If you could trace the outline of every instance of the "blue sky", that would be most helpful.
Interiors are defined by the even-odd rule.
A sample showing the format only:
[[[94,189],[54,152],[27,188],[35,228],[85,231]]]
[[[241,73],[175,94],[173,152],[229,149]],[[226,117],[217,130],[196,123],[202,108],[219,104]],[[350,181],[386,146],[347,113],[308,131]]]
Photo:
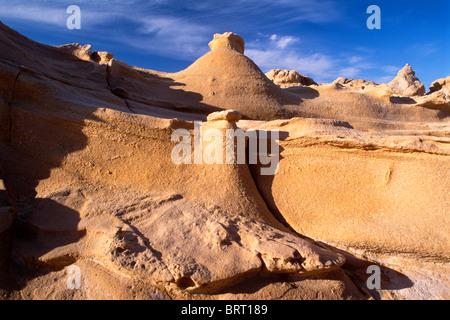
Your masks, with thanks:
[[[319,82],[331,82],[339,76],[370,80],[380,83],[389,82],[406,63],[411,64],[419,79],[428,87],[433,80],[450,75],[450,0],[419,1],[386,0],[320,0],[224,0],[220,1],[140,0],[123,1],[85,0],[56,1],[42,0],[0,0],[0,19],[3,23],[36,41],[52,45],[58,45],[75,42],[92,45],[94,50],[112,52],[115,58],[136,66],[161,71],[174,72],[184,69],[199,57],[209,51],[208,44],[214,33],[235,32],[242,36],[246,43],[245,54],[255,61],[264,72],[274,68],[295,69]],[[66,26],[66,20],[71,15],[65,12],[69,5],[78,5],[81,9],[81,30],[69,30]],[[369,5],[378,5],[381,10],[381,30],[369,30],[365,24],[370,15],[365,12]]]

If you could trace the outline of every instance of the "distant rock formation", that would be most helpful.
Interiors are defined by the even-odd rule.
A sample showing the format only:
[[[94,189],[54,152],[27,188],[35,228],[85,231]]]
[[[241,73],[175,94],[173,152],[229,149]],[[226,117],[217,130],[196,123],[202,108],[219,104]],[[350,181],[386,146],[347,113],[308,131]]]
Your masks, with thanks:
[[[417,96],[423,96],[425,93],[425,87],[415,75],[415,73],[410,65],[406,64],[398,73],[396,77],[392,81],[388,83],[389,88],[395,93],[404,96],[408,97]]]
[[[108,52],[100,51],[96,51],[92,52],[92,47],[90,44],[84,45],[84,46],[78,43],[74,43],[70,44],[66,44],[58,47],[82,60],[95,62],[99,64],[108,64],[113,58],[113,54]]]
[[[337,79],[333,81],[333,83],[346,84],[352,86],[373,85],[375,85],[375,82],[362,79],[348,79],[344,77],[338,77]]]
[[[338,77],[337,79],[332,82],[332,83],[336,89],[341,89],[362,90],[366,89],[369,86],[378,86],[375,82],[362,79],[348,79],[344,77]]]
[[[73,55],[83,60],[88,61],[90,60],[90,57],[92,53],[92,47],[90,44],[84,45],[84,46],[79,43],[70,43],[72,44],[67,44],[57,47],[62,49],[68,53]]]
[[[272,69],[265,75],[276,84],[281,85],[299,84],[308,86],[313,85],[317,85],[317,83],[311,78],[305,75],[301,75],[298,71],[294,70],[290,70]]]
[[[345,84],[348,80],[347,78],[343,77],[339,77],[331,83],[336,84]]]

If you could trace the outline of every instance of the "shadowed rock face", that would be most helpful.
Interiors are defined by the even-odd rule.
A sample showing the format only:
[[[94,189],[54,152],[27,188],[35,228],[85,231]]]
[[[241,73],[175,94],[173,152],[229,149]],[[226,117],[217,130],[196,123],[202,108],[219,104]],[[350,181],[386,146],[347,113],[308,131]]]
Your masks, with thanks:
[[[442,90],[446,90],[448,92],[450,89],[450,75],[449,77],[438,79],[434,81],[430,87],[430,89],[429,93],[431,94],[438,91]]]
[[[53,47],[36,43],[0,24],[0,53],[0,183],[0,252],[0,297],[18,299],[277,299],[448,298],[449,286],[448,174],[448,101],[436,102],[436,96],[447,97],[447,82],[438,80],[430,94],[419,98],[395,95],[388,86],[357,80],[328,84],[279,88],[244,54],[244,40],[234,33],[215,35],[210,51],[185,70],[173,74],[141,69],[113,59],[111,53],[93,52],[91,47],[77,44]],[[196,133],[194,121],[204,121],[204,129],[238,129],[257,132],[278,130],[278,173],[271,176],[261,176],[262,163],[205,164],[174,164],[170,157],[178,142],[171,137],[178,128],[193,141]],[[383,265],[381,290],[366,290],[366,268],[372,264]],[[81,290],[67,290],[67,273],[75,264],[81,271]],[[266,143],[259,138],[258,147]]]

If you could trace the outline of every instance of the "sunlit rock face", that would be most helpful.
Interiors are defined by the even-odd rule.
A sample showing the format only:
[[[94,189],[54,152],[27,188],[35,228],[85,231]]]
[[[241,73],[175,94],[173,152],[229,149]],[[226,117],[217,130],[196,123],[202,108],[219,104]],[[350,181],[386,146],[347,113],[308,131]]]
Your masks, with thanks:
[[[55,47],[39,44],[0,24],[0,261],[0,298],[23,299],[279,299],[356,299],[449,298],[449,171],[448,77],[436,81],[426,95],[409,68],[398,73],[406,78],[387,85],[359,79],[340,79],[330,84],[307,84],[292,71],[282,75],[286,85],[273,83],[244,52],[244,40],[234,33],[216,34],[210,44],[211,50],[180,72],[167,73],[133,67],[87,45],[75,44]],[[198,126],[221,133],[235,129],[249,135],[243,142],[247,153],[256,140],[257,161],[238,163],[173,163],[171,156],[180,139],[174,139],[174,132],[181,132],[193,142]],[[367,289],[367,268],[373,264],[381,268],[381,289]],[[277,159],[276,174],[262,175],[263,155]],[[68,288],[68,276],[77,277],[71,284],[81,283],[77,291]],[[276,146],[269,139],[277,133]],[[201,141],[203,147],[212,141]]]

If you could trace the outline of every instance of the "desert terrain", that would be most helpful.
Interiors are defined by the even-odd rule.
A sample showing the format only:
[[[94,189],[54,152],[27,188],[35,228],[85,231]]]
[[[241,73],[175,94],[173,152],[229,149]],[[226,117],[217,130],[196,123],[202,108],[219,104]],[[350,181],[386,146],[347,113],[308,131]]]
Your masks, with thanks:
[[[190,300],[241,299],[359,299],[450,299],[450,228],[449,214],[450,159],[450,77],[444,74],[426,89],[408,63],[389,84],[377,84],[369,80],[337,78],[333,83],[318,83],[300,71],[274,69],[266,74],[245,54],[245,40],[235,33],[211,34],[210,51],[179,72],[171,73],[143,69],[115,59],[113,53],[95,51],[90,45],[74,44],[51,46],[32,41],[0,22],[0,299],[186,299]],[[174,163],[171,154],[179,142],[173,139],[173,132],[183,132],[194,139],[196,125],[200,123],[203,129],[240,129],[245,132],[270,133],[259,141],[277,161],[275,174],[263,174],[264,161],[237,163]],[[375,265],[381,272],[380,288],[368,287],[368,268]],[[68,280],[75,265],[81,280],[76,290],[69,287]],[[271,139],[270,132],[277,132],[277,139]]]

